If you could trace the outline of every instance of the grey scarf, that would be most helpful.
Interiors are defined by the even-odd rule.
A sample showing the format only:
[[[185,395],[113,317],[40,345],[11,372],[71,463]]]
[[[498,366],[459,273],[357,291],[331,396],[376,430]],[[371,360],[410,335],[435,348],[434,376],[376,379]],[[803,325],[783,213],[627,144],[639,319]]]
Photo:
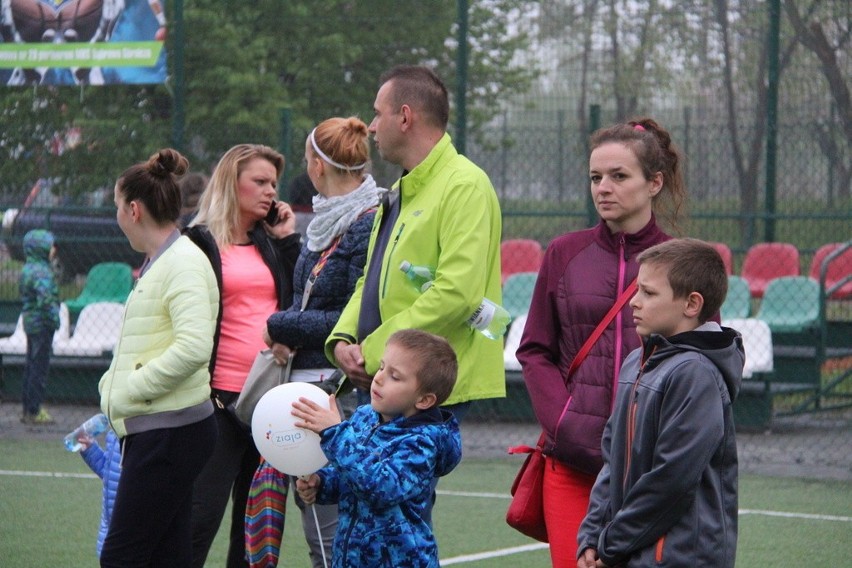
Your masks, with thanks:
[[[334,239],[345,232],[354,221],[365,211],[379,204],[381,195],[386,189],[378,188],[372,176],[367,174],[361,185],[353,191],[345,195],[328,198],[318,194],[313,197],[313,208],[315,216],[308,225],[306,232],[308,249],[313,252],[320,252],[329,247]]]

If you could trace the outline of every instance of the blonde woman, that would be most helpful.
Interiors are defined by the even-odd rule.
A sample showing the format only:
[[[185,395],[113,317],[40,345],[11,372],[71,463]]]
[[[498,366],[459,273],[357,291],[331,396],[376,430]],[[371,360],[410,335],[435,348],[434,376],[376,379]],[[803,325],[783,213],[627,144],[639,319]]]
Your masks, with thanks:
[[[227,567],[247,566],[245,558],[245,506],[251,480],[260,458],[249,432],[240,423],[231,411],[258,351],[265,348],[261,333],[270,314],[287,308],[293,300],[292,274],[300,246],[300,236],[295,231],[295,216],[287,203],[277,201],[277,183],[284,166],[284,157],[267,145],[241,144],[230,149],[220,160],[200,201],[198,214],[185,232],[207,254],[215,274],[221,296],[210,364],[211,383],[219,434],[213,455],[195,482],[192,513],[193,566],[202,567],[225,512],[229,498],[233,498]],[[277,212],[275,223],[271,224],[264,220],[272,208]]]

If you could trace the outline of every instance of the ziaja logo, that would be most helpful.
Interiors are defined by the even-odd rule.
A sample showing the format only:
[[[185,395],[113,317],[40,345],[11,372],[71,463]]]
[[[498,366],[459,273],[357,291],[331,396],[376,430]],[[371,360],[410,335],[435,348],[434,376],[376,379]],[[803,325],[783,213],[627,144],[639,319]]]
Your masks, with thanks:
[[[304,432],[297,429],[292,430],[278,431],[279,432],[268,431],[266,436],[275,446],[294,446],[303,442],[306,438]]]

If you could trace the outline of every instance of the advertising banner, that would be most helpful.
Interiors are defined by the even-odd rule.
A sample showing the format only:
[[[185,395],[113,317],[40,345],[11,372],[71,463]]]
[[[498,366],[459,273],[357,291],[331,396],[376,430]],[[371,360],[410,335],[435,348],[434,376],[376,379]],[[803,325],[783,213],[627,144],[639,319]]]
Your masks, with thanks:
[[[165,82],[166,77],[166,53],[164,47],[166,24],[163,0],[0,0],[0,84],[9,86],[56,85],[152,84]]]

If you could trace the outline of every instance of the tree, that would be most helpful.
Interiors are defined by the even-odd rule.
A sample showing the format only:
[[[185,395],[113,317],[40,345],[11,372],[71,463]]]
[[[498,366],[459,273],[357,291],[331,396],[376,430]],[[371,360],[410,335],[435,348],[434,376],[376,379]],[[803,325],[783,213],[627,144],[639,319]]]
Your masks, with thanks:
[[[74,87],[17,88],[0,91],[0,176],[4,193],[17,205],[22,192],[26,191],[40,178],[52,178],[52,192],[70,199],[99,188],[112,187],[122,168],[146,158],[160,146],[168,134],[168,121],[155,107],[169,104],[167,94],[162,87],[115,86],[108,88],[89,88],[84,91]]]
[[[243,2],[232,0],[198,0],[185,4],[186,152],[194,169],[208,170],[228,147],[241,142],[264,143],[278,148],[281,142],[281,107],[290,107],[293,118],[292,146],[297,157],[309,128],[321,120],[336,115],[358,115],[369,122],[380,73],[397,63],[433,64],[454,93],[456,0],[425,2],[417,0],[326,0],[320,3],[304,0]],[[62,177],[63,191],[80,192],[112,182],[124,167],[148,157],[155,149],[171,144],[171,82],[163,86],[60,87],[0,90],[0,177],[4,186],[29,187],[38,176]],[[515,62],[515,52],[525,48],[526,36],[512,30],[512,17],[528,0],[481,0],[470,9],[469,120],[473,133],[499,111],[501,96],[527,88],[535,71]],[[61,156],[49,156],[49,137],[71,125],[81,125],[83,142]]]
[[[818,19],[814,12],[824,2],[817,0],[812,3],[804,16],[800,14],[795,0],[784,0],[785,12],[794,32],[796,39],[818,59],[823,77],[828,84],[831,97],[837,110],[840,129],[836,129],[833,124],[817,124],[813,133],[820,147],[840,174],[836,184],[840,191],[840,197],[848,198],[852,189],[852,161],[849,156],[852,152],[852,97],[850,93],[849,76],[844,74],[840,67],[840,60],[848,48],[852,34],[852,21],[847,7],[845,19],[841,9],[835,14],[822,15],[825,19]],[[827,27],[831,32],[826,33]]]
[[[219,154],[235,141],[235,134],[266,143],[277,141],[280,107],[291,107],[294,119],[294,147],[298,153],[307,131],[320,120],[337,115],[358,115],[369,123],[379,75],[394,64],[433,64],[453,94],[455,82],[455,1],[426,2],[397,0],[301,2],[261,1],[255,6],[235,2],[223,11],[223,0],[202,0],[187,8],[188,47],[186,68],[192,72],[187,99],[201,102],[188,109],[188,126],[210,155]],[[509,89],[528,89],[534,71],[512,63],[516,52],[525,47],[526,36],[507,33],[514,10],[527,3],[521,0],[489,0],[475,3],[470,13],[469,115],[473,132],[499,111],[499,97]],[[207,133],[212,123],[224,126],[219,134]],[[222,12],[231,15],[222,23]]]

